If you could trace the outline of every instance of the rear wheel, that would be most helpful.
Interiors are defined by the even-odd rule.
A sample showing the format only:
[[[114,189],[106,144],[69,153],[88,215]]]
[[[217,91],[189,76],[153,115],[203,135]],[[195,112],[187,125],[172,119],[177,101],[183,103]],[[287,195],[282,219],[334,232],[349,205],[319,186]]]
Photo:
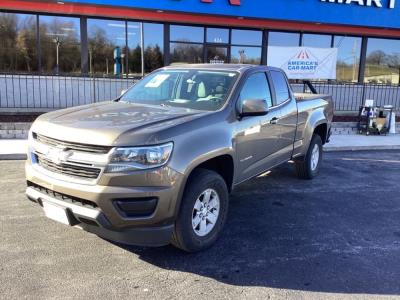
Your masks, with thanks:
[[[223,178],[218,174],[212,171],[204,169],[197,169],[191,176],[186,186],[179,214],[175,224],[175,228],[172,243],[177,247],[188,252],[195,252],[203,250],[211,246],[217,239],[221,232],[227,217],[229,199],[227,186]]]
[[[303,160],[296,161],[296,164],[295,164],[298,177],[302,179],[312,179],[318,175],[320,166],[322,159],[322,155],[323,151],[322,146],[322,141],[320,135],[314,134],[310,144],[309,148],[305,157]]]

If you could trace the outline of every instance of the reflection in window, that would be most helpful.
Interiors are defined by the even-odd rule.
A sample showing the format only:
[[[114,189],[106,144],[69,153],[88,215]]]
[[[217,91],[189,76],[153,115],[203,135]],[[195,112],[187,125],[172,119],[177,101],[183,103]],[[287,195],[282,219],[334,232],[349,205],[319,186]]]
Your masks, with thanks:
[[[227,48],[225,47],[208,46],[206,52],[207,50],[207,58],[206,63],[215,64],[223,64],[228,62],[227,59]]]
[[[268,102],[268,107],[272,107],[272,99],[270,90],[266,75],[265,73],[257,73],[250,76],[246,81],[240,93],[240,100],[242,103],[246,100],[264,100]]]
[[[88,19],[88,37],[89,59],[89,69],[90,73],[107,74],[105,75],[113,74],[117,75],[121,74],[125,66],[126,40],[125,22],[121,21]]]
[[[148,23],[144,23],[144,42],[145,72],[147,73],[164,66],[163,53],[163,39],[164,41],[163,32],[163,25],[161,24]]]
[[[229,43],[229,31],[228,29],[214,28],[207,28],[207,42],[210,43]]]
[[[0,43],[0,71],[25,71],[29,72],[38,70],[36,44],[36,17],[32,15],[17,14],[9,13],[0,13],[0,34],[1,38]]]
[[[164,105],[198,110],[215,111],[221,108],[226,101],[232,87],[236,80],[238,74],[235,72],[221,72],[213,70],[200,70],[189,69],[185,70],[160,70],[146,77],[130,89],[120,100],[124,102],[158,105]]]
[[[295,47],[299,46],[300,37],[299,33],[278,32],[269,32],[268,39],[268,46],[272,46],[291,47]]]
[[[248,45],[261,46],[262,44],[262,33],[261,31],[243,30],[232,30],[232,44],[237,45]]]
[[[261,63],[261,47],[246,47],[232,46],[231,49],[231,62],[233,63],[246,64],[253,64],[257,65]]]
[[[400,40],[391,40],[383,39],[369,38],[368,41],[367,53],[365,71],[365,82],[385,84],[399,84],[400,55]]]
[[[142,53],[141,42],[141,24],[138,22],[128,22],[127,26],[128,48],[128,71],[130,75],[137,76],[141,74],[142,70],[142,61],[141,57]],[[123,64],[126,62],[124,61],[121,63]]]
[[[335,36],[334,39],[334,47],[338,49],[337,72],[337,80],[342,81],[346,81],[357,82],[358,78],[360,57],[361,47],[361,43],[362,39],[357,37]]]
[[[303,34],[302,45],[303,46],[309,47],[324,48],[330,48],[331,46],[331,36],[329,35],[309,34]]]
[[[276,71],[271,71],[270,73],[274,87],[275,91],[276,100],[276,104],[278,105],[284,102],[289,99],[290,95],[289,96],[289,91],[287,83],[286,78],[282,72]]]
[[[174,63],[202,63],[203,61],[203,46],[201,45],[196,44],[176,43],[171,43],[170,45],[171,57],[171,62]]]
[[[204,28],[202,27],[188,26],[183,26],[174,25],[170,26],[170,39],[171,41],[182,42],[192,42],[203,43],[204,39]]]
[[[39,22],[42,69],[45,72],[61,73],[72,72],[80,72],[80,22],[79,18],[44,16],[39,16]]]

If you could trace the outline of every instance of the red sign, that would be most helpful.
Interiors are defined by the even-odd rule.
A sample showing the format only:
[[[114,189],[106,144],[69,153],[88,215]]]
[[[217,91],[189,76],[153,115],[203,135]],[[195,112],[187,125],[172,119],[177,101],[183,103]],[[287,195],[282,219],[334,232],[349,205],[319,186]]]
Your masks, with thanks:
[[[303,60],[309,59],[310,57],[307,51],[308,50],[303,50],[298,54],[297,58]]]
[[[230,4],[230,5],[234,5],[239,6],[241,5],[241,0],[228,0]],[[201,0],[201,2],[208,3],[213,3],[213,0]]]

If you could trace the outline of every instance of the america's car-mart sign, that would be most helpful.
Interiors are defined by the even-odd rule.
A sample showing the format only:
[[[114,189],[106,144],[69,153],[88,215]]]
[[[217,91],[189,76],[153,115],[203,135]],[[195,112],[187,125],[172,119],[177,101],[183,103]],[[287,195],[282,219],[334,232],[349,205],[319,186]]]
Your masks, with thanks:
[[[382,0],[319,0],[322,2],[332,3],[349,4],[357,4],[361,6],[369,6],[381,8],[384,7],[384,4]],[[388,3],[388,8],[392,9],[395,8],[395,1],[397,0],[389,0]]]

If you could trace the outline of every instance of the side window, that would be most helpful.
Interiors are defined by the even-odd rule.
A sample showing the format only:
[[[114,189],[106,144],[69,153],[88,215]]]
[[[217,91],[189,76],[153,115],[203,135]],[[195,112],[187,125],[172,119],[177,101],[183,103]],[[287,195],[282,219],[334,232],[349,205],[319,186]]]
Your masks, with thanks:
[[[272,81],[274,85],[276,95],[276,99],[277,105],[278,105],[284,102],[290,98],[289,90],[286,79],[283,73],[278,71],[272,71],[270,72],[272,80]]]
[[[240,102],[250,99],[260,99],[267,101],[269,107],[273,106],[272,105],[272,99],[270,90],[266,75],[265,73],[257,73],[250,76],[245,83],[240,94]]]

